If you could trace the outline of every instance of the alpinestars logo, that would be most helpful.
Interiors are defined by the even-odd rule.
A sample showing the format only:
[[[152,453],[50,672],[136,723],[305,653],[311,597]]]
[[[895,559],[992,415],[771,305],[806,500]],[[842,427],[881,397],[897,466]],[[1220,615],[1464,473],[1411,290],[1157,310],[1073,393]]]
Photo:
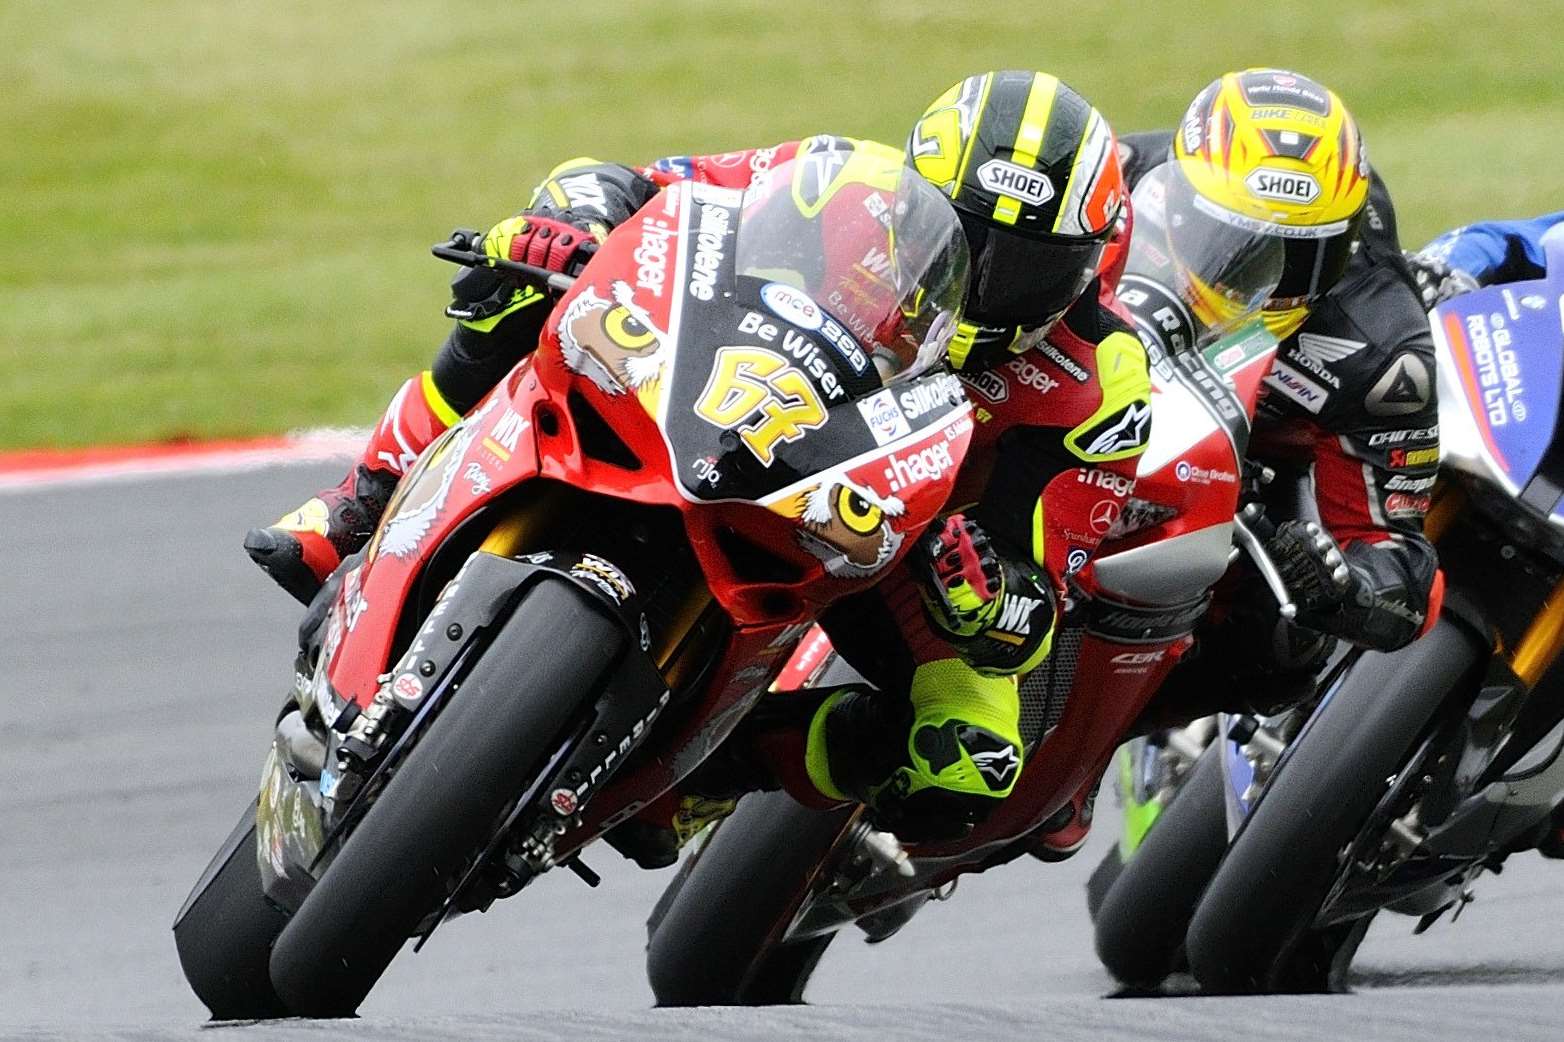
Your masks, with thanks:
[[[959,740],[991,791],[1007,790],[1021,767],[1015,746],[983,728],[972,726],[963,726],[958,729]]]
[[[1109,457],[1143,447],[1147,442],[1151,413],[1150,403],[1136,401],[1130,403],[1075,439],[1079,454],[1086,458]]]

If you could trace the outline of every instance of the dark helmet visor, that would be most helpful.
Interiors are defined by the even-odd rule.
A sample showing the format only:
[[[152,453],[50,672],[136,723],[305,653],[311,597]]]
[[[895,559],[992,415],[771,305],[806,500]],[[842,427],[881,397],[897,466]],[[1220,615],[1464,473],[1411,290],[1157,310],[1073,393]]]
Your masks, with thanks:
[[[1104,245],[1103,239],[1054,236],[1027,236],[957,208],[970,250],[972,264],[965,316],[969,321],[989,327],[1044,325],[1069,308],[1095,276]]]

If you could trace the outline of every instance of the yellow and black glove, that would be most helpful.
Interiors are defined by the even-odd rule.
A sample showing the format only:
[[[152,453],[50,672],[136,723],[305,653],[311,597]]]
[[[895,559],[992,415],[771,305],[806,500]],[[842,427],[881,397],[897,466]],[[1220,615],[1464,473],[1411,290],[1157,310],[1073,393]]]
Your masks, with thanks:
[[[983,673],[1015,675],[1031,671],[1044,659],[1050,649],[1057,603],[1051,583],[1032,562],[1001,554],[978,523],[967,515],[955,514],[938,523],[924,535],[910,561],[930,621],[969,665]]]

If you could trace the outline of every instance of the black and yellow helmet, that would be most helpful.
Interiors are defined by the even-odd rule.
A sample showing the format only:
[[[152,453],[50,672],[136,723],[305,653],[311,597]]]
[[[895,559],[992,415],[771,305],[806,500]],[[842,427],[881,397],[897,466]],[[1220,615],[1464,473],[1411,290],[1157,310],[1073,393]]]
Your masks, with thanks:
[[[1103,248],[1118,222],[1126,195],[1113,132],[1105,119],[1083,97],[1053,76],[1029,71],[1000,71],[971,76],[947,90],[929,106],[910,132],[906,150],[917,171],[949,196],[962,222],[971,248],[972,274],[966,316],[971,323],[997,329],[1050,327],[1096,276]]]

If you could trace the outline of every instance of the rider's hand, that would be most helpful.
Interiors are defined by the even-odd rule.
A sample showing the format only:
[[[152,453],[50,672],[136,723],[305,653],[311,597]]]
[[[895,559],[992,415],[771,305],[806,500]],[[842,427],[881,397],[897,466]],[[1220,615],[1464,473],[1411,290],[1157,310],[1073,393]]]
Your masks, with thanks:
[[[482,244],[485,254],[491,258],[502,258],[566,274],[576,274],[599,246],[594,228],[578,226],[561,219],[522,214],[507,219],[494,226],[484,237]]]
[[[1430,310],[1439,304],[1463,293],[1479,288],[1476,279],[1460,269],[1451,267],[1445,260],[1431,254],[1406,252],[1405,258],[1417,284],[1417,290],[1425,310]]]
[[[953,637],[972,637],[990,627],[997,619],[1005,589],[1004,574],[999,555],[977,522],[961,514],[954,514],[933,525],[920,540],[911,560],[925,603],[934,622]]]
[[[1290,520],[1280,524],[1265,540],[1265,548],[1275,564],[1300,611],[1300,622],[1305,621],[1302,614],[1316,615],[1338,611],[1353,595],[1354,576],[1335,540],[1313,521]]]

